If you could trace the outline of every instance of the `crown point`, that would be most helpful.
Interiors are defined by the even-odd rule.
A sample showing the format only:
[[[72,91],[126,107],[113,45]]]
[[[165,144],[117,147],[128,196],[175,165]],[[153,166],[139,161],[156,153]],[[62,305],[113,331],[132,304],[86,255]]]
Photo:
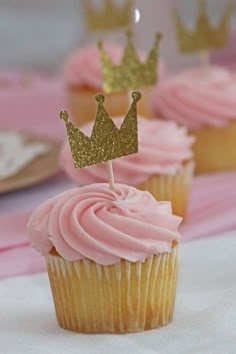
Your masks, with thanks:
[[[132,97],[135,103],[139,101],[140,100],[142,96],[140,92],[136,91],[132,93]]]
[[[98,103],[103,104],[105,100],[105,96],[101,93],[97,93],[95,97],[95,101]]]
[[[236,4],[231,1],[231,3],[230,1],[228,5],[229,11],[235,11],[236,9]]]
[[[199,16],[206,16],[207,14],[207,5],[205,0],[200,0],[199,3]]]
[[[199,4],[201,8],[205,8],[206,2],[205,4],[205,0],[199,0]]]
[[[60,118],[66,122],[70,121],[69,120],[69,116],[67,111],[61,111],[60,114]]]
[[[100,51],[101,50],[103,49],[103,44],[101,40],[100,39],[97,43],[97,47]]]
[[[156,34],[156,38],[157,42],[160,42],[163,38],[163,34],[161,32],[157,32]]]
[[[127,30],[126,33],[127,38],[130,40],[131,40],[133,36],[133,32],[131,30]]]

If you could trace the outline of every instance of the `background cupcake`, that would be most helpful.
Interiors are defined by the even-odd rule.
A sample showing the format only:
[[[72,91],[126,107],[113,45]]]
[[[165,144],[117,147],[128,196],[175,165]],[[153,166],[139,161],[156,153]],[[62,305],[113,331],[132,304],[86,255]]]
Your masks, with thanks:
[[[155,91],[155,99],[153,103],[156,115],[166,119],[170,119],[188,127],[191,134],[196,137],[196,142],[193,147],[195,162],[196,160],[196,173],[204,173],[236,169],[236,161],[235,157],[236,143],[236,82],[235,75],[226,69],[214,66],[210,66],[207,71],[199,68],[186,71],[162,81]]]
[[[172,202],[173,210],[176,215],[184,215],[186,208],[191,180],[193,172],[192,152],[191,148],[194,139],[187,135],[186,128],[179,128],[175,122],[167,122],[159,120],[146,120],[140,117],[138,120],[139,128],[139,150],[138,154],[127,156],[121,159],[114,160],[113,165],[116,181],[120,183],[125,183],[135,186],[140,189],[147,190],[153,194],[159,200],[168,200]],[[72,160],[69,144],[65,143],[61,153],[60,161],[60,165],[75,182],[80,185],[84,185],[96,182],[103,182],[107,181],[107,168],[105,164],[100,164],[82,169],[75,169]],[[81,129],[86,134],[90,136],[93,124],[89,123]],[[123,118],[115,118],[114,121],[118,127],[122,124]]]
[[[58,322],[61,327],[75,331],[89,333],[124,333],[135,332],[159,327],[167,324],[172,321],[176,287],[178,264],[178,242],[180,236],[177,230],[182,218],[172,215],[170,203],[159,203],[147,192],[143,192],[129,186],[116,184],[115,191],[111,191],[107,184],[95,184],[76,189],[72,189],[49,200],[36,209],[32,215],[28,224],[28,233],[31,244],[46,257],[50,282],[52,290]]]
[[[64,71],[64,78],[68,93],[69,106],[76,124],[81,125],[94,119],[96,111],[96,106],[94,102],[94,97],[97,92],[102,90],[103,83],[102,76],[102,70],[99,51],[95,45],[78,49],[77,51],[69,56],[65,64]],[[111,116],[117,116],[126,114],[129,104],[129,95],[126,89],[122,91],[112,92],[109,96],[109,100],[107,100],[107,110]],[[139,113],[148,118],[151,114],[151,101],[150,103],[151,91],[150,87],[142,90],[142,99],[139,105]],[[103,46],[105,51],[111,59],[116,65],[120,64],[121,59],[124,51],[122,47],[109,43],[105,43]],[[163,71],[163,65],[159,64],[160,71],[159,76]],[[145,55],[140,54],[140,60],[145,60]]]

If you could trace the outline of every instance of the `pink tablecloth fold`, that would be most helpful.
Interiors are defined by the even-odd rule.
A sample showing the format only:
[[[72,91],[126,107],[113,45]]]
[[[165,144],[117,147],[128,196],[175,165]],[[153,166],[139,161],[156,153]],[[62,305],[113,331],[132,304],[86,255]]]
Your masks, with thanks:
[[[33,88],[27,92],[23,90],[14,90],[3,92],[1,92],[0,99],[1,112],[0,113],[0,129],[10,129],[33,133],[62,140],[65,136],[65,128],[59,118],[59,112],[67,108],[66,102],[65,91],[63,84],[60,79],[51,79],[40,85],[34,89]]]
[[[10,250],[14,248],[27,246],[28,244],[26,237],[24,237],[27,222],[31,213],[32,212],[28,212],[19,214],[13,213],[1,216],[0,219],[1,232],[0,241],[0,251],[6,251]]]
[[[27,274],[32,274],[46,271],[45,270],[45,263],[43,258],[32,249],[32,247],[28,245],[21,246],[3,251],[0,251],[0,279],[10,277]]]
[[[184,241],[188,241],[205,237],[213,236],[227,231],[236,230],[236,172],[229,172],[206,176],[200,176],[195,178],[190,199],[187,218],[185,224],[182,225],[181,230],[183,235]]]
[[[11,213],[0,217],[0,263],[0,278],[8,277],[25,274],[31,274],[45,270],[44,260],[39,254],[35,252],[29,244],[26,238],[26,225],[29,218],[31,212],[24,212],[26,213],[17,214]]]
[[[223,232],[236,230],[236,172],[232,172],[208,176],[203,176],[195,178],[190,199],[188,214],[185,222],[181,228],[184,242],[206,237],[215,236]],[[31,212],[27,212],[19,214],[9,214],[0,216],[0,265],[0,278],[24,274],[32,274],[36,272],[40,272],[45,269],[43,257],[37,254],[28,244],[26,238],[26,224]]]

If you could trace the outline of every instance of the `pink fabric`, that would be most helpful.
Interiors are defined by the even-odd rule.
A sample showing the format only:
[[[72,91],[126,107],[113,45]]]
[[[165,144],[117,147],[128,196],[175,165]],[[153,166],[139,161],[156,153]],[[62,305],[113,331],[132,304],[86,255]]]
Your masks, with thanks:
[[[236,172],[226,172],[228,173],[223,173],[206,176],[200,176],[196,178],[193,183],[193,187],[188,210],[187,220],[185,224],[183,225],[181,230],[185,241],[202,238],[215,235],[227,231],[236,230]]]
[[[29,218],[31,212],[24,212],[26,213],[16,214],[13,213],[0,216],[0,233],[1,231],[0,240],[0,278],[8,277],[25,274],[32,274],[38,272],[44,271],[45,267],[43,258],[36,252],[32,248],[29,244],[26,238],[26,225]]]
[[[48,79],[44,81],[42,80],[34,86],[28,89],[12,88],[11,87],[0,90],[0,105],[1,109],[0,114],[0,129],[12,129],[35,133],[49,136],[54,138],[61,139],[65,138],[65,130],[64,126],[59,118],[59,111],[62,110],[67,109],[63,85],[60,79]]]
[[[185,223],[181,228],[184,243],[195,239],[213,236],[225,231],[236,231],[236,172],[230,172],[214,175],[197,177],[193,183],[192,194],[190,200],[188,215]],[[19,214],[7,214],[0,217],[0,278],[24,274],[30,274],[43,271],[45,268],[43,258],[27,244],[26,235],[26,224],[31,212]]]
[[[23,74],[20,72],[4,71],[0,70],[0,129],[10,129],[19,130],[32,133],[46,135],[53,138],[63,140],[65,139],[65,129],[58,115],[59,111],[66,108],[66,102],[62,80],[48,77],[43,77],[33,74]],[[29,246],[25,236],[26,223],[30,213],[20,214],[9,214],[4,216],[0,216],[0,278],[5,277],[23,274],[29,274],[45,270],[43,259]],[[0,212],[4,210],[0,201]],[[24,209],[26,205],[21,205]]]

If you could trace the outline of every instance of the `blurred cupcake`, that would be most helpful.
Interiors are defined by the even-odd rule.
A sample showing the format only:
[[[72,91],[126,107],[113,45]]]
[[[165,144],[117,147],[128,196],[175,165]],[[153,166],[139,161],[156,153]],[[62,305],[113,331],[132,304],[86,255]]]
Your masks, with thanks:
[[[172,214],[170,203],[159,203],[147,192],[139,191],[135,188],[117,184],[114,191],[110,191],[107,184],[93,184],[82,188],[69,190],[45,202],[34,211],[28,223],[28,236],[32,246],[46,257],[48,272],[52,290],[58,322],[61,327],[70,330],[85,333],[131,333],[160,327],[166,325],[172,320],[174,307],[178,266],[178,243],[180,236],[177,229],[182,219]]]
[[[97,92],[102,90],[103,83],[102,76],[102,70],[100,60],[100,56],[98,48],[94,45],[85,47],[78,50],[67,59],[64,69],[64,79],[67,87],[69,106],[75,123],[80,126],[94,119],[96,111],[96,106],[94,102],[94,97]],[[114,116],[125,115],[129,106],[129,96],[127,90],[124,90],[119,92],[113,92],[109,95],[109,99],[106,104],[110,116]],[[151,113],[151,104],[150,100],[151,92],[151,88],[140,90],[142,94],[142,99],[139,104],[139,113],[146,117],[150,117]],[[119,65],[124,52],[122,47],[106,43],[104,45],[104,49],[115,65]],[[159,64],[160,70],[159,76],[163,71],[163,66]],[[146,56],[140,55],[141,59]]]
[[[155,196],[157,200],[171,200],[174,214],[182,216],[185,214],[194,166],[192,159],[192,153],[191,149],[194,139],[187,135],[186,128],[177,126],[175,122],[167,122],[160,120],[146,120],[140,117],[138,120],[139,124],[139,150],[138,154],[128,156],[113,161],[113,166],[115,177],[117,182],[136,186],[138,189],[147,190]],[[103,182],[107,181],[107,169],[106,164],[100,164],[81,169],[75,169],[72,160],[69,144],[65,143],[60,155],[60,165],[71,178],[79,185],[84,185],[96,182]],[[94,124],[90,123],[81,128],[86,135],[90,135]],[[124,119],[120,117],[113,119],[119,128]]]
[[[189,128],[191,134],[196,137],[196,142],[193,147],[195,161],[196,163],[196,174],[236,169],[236,161],[235,157],[236,143],[236,78],[234,74],[226,69],[218,67],[210,66],[207,71],[198,68],[186,71],[162,81],[155,91],[155,100],[153,100],[153,104],[156,115],[164,118],[173,120],[180,124]]]

